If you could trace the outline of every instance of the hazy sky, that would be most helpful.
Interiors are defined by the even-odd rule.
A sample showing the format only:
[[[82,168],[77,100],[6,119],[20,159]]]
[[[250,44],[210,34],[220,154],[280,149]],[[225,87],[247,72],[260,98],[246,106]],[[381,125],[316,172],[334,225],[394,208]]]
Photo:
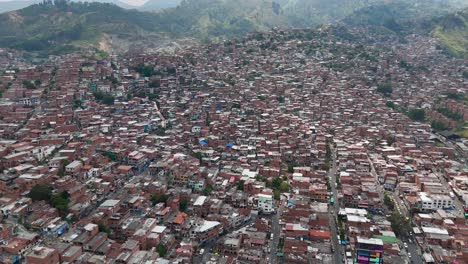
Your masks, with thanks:
[[[141,5],[148,1],[149,0],[119,0],[121,1],[128,4],[136,6]],[[25,1],[23,0],[0,0],[0,2],[11,2],[16,1],[14,2],[18,1],[16,2]],[[93,0],[82,0],[85,1],[90,1],[90,2]]]
[[[141,5],[145,3],[146,2],[148,1],[146,0],[121,0],[121,1],[131,5]]]

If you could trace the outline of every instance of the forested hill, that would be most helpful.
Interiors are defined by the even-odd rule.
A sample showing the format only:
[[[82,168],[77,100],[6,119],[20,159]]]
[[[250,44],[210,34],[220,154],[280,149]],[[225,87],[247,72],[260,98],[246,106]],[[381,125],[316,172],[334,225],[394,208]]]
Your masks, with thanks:
[[[44,54],[68,52],[84,46],[116,46],[120,45],[135,46],[131,43],[138,42],[144,49],[144,45],[156,45],[164,39],[194,38],[204,40],[239,36],[255,30],[263,30],[276,26],[289,27],[287,26],[300,27],[312,26],[322,23],[332,23],[348,17],[351,26],[357,19],[352,20],[354,14],[359,18],[370,16],[369,20],[359,20],[371,24],[375,19],[368,10],[381,4],[383,0],[183,0],[176,8],[170,8],[157,12],[145,12],[125,9],[109,3],[86,3],[62,0],[50,1],[46,4],[36,4],[17,11],[0,14],[0,46],[39,52]],[[411,17],[415,14],[395,5],[392,14],[388,14],[389,19],[394,19],[400,10],[403,16]],[[415,2],[427,3],[422,6],[431,6],[433,2],[440,2],[440,0],[411,0]],[[440,32],[449,32],[448,28],[442,31],[438,29],[433,35],[440,35]],[[426,10],[420,6],[414,10]]]
[[[448,53],[459,57],[468,58],[468,8],[463,11],[447,15],[435,20],[435,22],[431,28],[430,26],[432,36],[433,36],[439,40]]]

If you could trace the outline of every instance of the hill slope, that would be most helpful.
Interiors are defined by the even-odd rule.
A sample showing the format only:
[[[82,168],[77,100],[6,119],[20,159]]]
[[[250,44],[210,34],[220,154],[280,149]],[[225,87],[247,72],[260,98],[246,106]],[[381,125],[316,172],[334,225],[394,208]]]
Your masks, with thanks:
[[[32,5],[37,4],[42,2],[42,0],[9,0],[11,1],[0,2],[0,13],[8,12],[17,10],[25,8]],[[80,2],[89,2],[110,3],[115,4],[120,7],[129,9],[133,9],[137,8],[136,6],[132,6],[118,0],[73,0],[71,1]]]
[[[173,8],[179,5],[182,1],[183,0],[150,0],[140,7],[138,7],[139,10],[146,11],[151,11],[165,9],[169,8]]]
[[[399,14],[397,18],[414,16],[414,12],[406,10],[405,6],[395,5],[385,16],[377,11],[382,0],[183,0],[177,7],[165,9],[158,12],[143,12],[121,8],[114,4],[103,3],[59,2],[55,4],[38,4],[16,11],[0,14],[0,46],[40,52],[44,54],[65,52],[88,45],[104,47],[111,49],[122,47],[136,47],[144,49],[148,47],[158,47],[179,38],[196,38],[200,40],[239,36],[255,30],[263,30],[277,26],[313,26],[317,24],[334,22],[348,16],[348,23],[352,25],[359,21],[366,24],[379,23],[382,17],[394,18],[395,14]],[[432,2],[441,0],[412,0],[419,2]],[[119,0],[99,0],[107,2],[116,2]]]
[[[0,13],[2,13],[20,9],[24,8],[33,4],[37,3],[39,1],[33,0],[25,0],[23,1],[14,1],[0,2]]]
[[[463,11],[445,16],[439,19],[438,23],[434,26],[431,32],[432,35],[439,40],[447,52],[455,56],[461,57],[468,58],[468,9],[466,9]]]

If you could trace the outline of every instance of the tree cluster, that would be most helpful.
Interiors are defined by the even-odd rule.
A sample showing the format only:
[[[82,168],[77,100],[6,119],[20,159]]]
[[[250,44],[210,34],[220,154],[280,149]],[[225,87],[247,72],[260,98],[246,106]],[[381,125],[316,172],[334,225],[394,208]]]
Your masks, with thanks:
[[[410,109],[408,113],[408,115],[411,119],[415,121],[419,121],[421,122],[425,120],[425,113],[424,109]]]
[[[48,203],[53,207],[57,209],[62,216],[66,216],[68,211],[69,199],[70,198],[69,193],[65,191],[58,194],[52,194],[52,188],[48,185],[35,185],[29,193],[29,197],[34,201],[44,201]]]
[[[115,97],[112,96],[112,95],[105,93],[101,91],[97,91],[93,93],[95,100],[101,103],[108,105],[113,105],[115,101]]]
[[[379,85],[378,84],[377,92],[381,93],[385,96],[390,96],[393,92],[393,88],[391,83],[384,83]]]

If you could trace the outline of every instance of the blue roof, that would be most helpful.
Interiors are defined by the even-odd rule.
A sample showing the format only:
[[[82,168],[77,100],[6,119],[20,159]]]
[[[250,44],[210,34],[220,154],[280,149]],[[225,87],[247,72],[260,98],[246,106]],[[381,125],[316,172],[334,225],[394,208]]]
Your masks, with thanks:
[[[206,145],[209,143],[207,141],[203,140],[201,140],[200,143],[202,145]]]
[[[226,147],[232,147],[234,145],[232,143],[228,143],[227,145],[226,143]]]

